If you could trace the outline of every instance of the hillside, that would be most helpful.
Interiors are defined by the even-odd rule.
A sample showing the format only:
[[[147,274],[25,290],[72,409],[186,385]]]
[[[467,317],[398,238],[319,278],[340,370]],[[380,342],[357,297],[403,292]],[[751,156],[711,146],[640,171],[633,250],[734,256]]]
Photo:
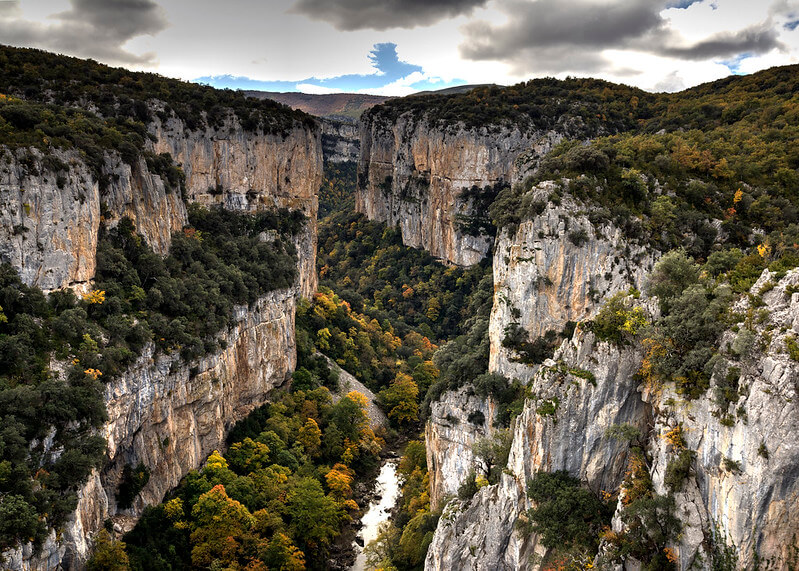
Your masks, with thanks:
[[[325,94],[321,95],[287,92],[283,93],[256,91],[243,91],[245,95],[252,98],[272,100],[290,107],[318,117],[345,118],[356,121],[364,111],[392,98],[381,96],[345,93],[341,94]]]
[[[354,538],[381,463],[396,455],[400,501],[366,553],[378,567],[403,571],[465,569],[791,569],[799,565],[799,381],[799,66],[786,66],[660,95],[596,79],[538,79],[507,87],[481,85],[401,98],[260,94],[257,98],[32,50],[0,46],[0,551],[9,569],[347,569],[355,555]],[[349,374],[369,391],[374,403],[348,385]],[[385,414],[387,427],[368,415],[376,403]],[[361,117],[357,124],[314,116]]]

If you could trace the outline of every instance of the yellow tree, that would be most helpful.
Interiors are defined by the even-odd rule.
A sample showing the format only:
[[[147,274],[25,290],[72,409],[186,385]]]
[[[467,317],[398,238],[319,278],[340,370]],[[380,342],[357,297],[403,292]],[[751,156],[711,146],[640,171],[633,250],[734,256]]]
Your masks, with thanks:
[[[192,565],[199,567],[224,566],[229,567],[238,565],[239,560],[246,558],[243,545],[253,543],[254,538],[251,529],[255,523],[255,519],[244,505],[228,496],[223,485],[218,485],[201,495],[192,510],[193,519],[191,536],[192,550]]]
[[[299,430],[297,440],[304,446],[306,451],[310,456],[314,457],[319,455],[321,442],[321,431],[316,421],[311,418],[307,418],[306,422]]]
[[[380,392],[380,398],[388,411],[388,417],[400,424],[417,421],[419,412],[417,401],[419,392],[418,386],[411,376],[403,373],[398,373],[388,388]]]

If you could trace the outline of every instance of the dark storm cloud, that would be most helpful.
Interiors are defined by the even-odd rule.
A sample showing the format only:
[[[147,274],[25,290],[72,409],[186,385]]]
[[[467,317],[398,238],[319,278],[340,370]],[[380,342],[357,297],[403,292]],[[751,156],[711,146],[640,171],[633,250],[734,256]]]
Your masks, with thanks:
[[[339,30],[348,31],[363,29],[385,30],[392,28],[409,28],[434,24],[442,19],[470,13],[474,8],[484,6],[489,0],[316,0],[298,0],[291,12],[302,14],[312,19],[328,22]]]
[[[20,46],[33,46],[56,51],[61,51],[80,56],[101,59],[109,63],[138,64],[151,62],[155,56],[151,53],[138,55],[126,51],[123,47],[126,42],[138,36],[157,33],[167,27],[167,22],[162,8],[153,0],[71,0],[72,9],[52,16],[57,22],[47,24],[22,20],[14,17],[14,13],[6,14],[0,10],[0,37],[3,43]]]
[[[697,1],[665,2],[661,0],[619,0],[601,4],[587,0],[539,0],[533,1],[510,0],[499,6],[510,16],[507,24],[495,25],[484,22],[473,22],[464,26],[465,40],[459,48],[463,57],[474,60],[496,60],[508,62],[520,73],[569,71],[595,72],[601,69],[607,70],[610,65],[598,52],[607,49],[632,49],[669,57],[694,60],[729,57],[744,52],[755,54],[764,53],[779,45],[776,32],[769,23],[739,31],[715,35],[692,45],[686,44],[678,34],[667,27],[668,23],[659,13],[667,8],[687,9]]]
[[[465,58],[475,60],[502,60],[511,62],[521,71],[558,71],[566,69],[590,72],[603,67],[606,62],[596,54],[597,50],[622,47],[662,29],[664,25],[656,3],[650,0],[623,1],[616,4],[600,4],[583,0],[539,0],[535,2],[525,2],[516,0],[503,5],[503,9],[511,16],[508,23],[497,26],[484,22],[473,22],[464,27],[466,39],[459,50]]]
[[[691,46],[685,47],[674,47],[664,46],[659,52],[664,55],[682,59],[699,60],[722,57],[729,57],[744,53],[765,53],[776,47],[780,46],[777,31],[769,26],[755,26],[736,32],[726,32],[712,36]]]

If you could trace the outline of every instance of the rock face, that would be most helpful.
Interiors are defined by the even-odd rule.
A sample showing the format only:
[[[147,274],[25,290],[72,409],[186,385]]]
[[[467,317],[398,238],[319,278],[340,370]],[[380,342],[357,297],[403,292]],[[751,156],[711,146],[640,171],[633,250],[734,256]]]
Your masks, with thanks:
[[[173,116],[164,121],[156,117],[149,130],[155,136],[154,151],[158,153],[168,152],[182,168],[186,177],[186,189],[189,200],[208,206],[221,205],[230,210],[252,212],[269,208],[287,208],[304,211],[310,222],[305,233],[299,236],[297,243],[300,266],[300,293],[310,298],[316,290],[316,216],[318,208],[318,192],[322,178],[322,161],[320,132],[297,126],[286,133],[278,134],[251,133],[244,130],[236,117],[231,115],[220,128],[207,128],[202,131],[189,130],[179,118]]]
[[[427,555],[426,569],[538,569],[547,551],[535,534],[523,535],[515,525],[530,505],[525,492],[527,481],[538,471],[567,470],[597,493],[618,490],[627,467],[629,444],[605,436],[608,426],[629,423],[639,430],[651,461],[650,474],[657,493],[666,495],[665,472],[677,453],[664,434],[680,426],[688,449],[697,452],[689,476],[675,496],[676,514],[684,526],[673,548],[682,570],[709,565],[711,546],[722,540],[737,548],[738,568],[752,568],[755,555],[783,569],[794,566],[799,542],[799,520],[792,516],[799,507],[799,448],[794,437],[799,426],[797,403],[799,364],[786,354],[786,340],[799,334],[799,294],[793,292],[799,282],[799,270],[793,270],[781,279],[766,271],[751,291],[753,300],[763,290],[761,318],[747,347],[733,330],[725,333],[721,343],[727,355],[734,346],[738,356],[715,370],[708,393],[689,401],[667,386],[654,391],[640,386],[635,376],[642,363],[644,351],[638,344],[621,348],[596,340],[592,332],[579,327],[542,366],[529,366],[513,360],[515,354],[500,345],[506,325],[517,322],[534,338],[548,329],[560,330],[567,319],[578,321],[593,317],[610,294],[640,285],[655,259],[628,245],[612,226],[596,228],[577,213],[581,208],[565,198],[559,207],[551,204],[534,220],[523,223],[515,234],[499,236],[494,257],[495,294],[491,322],[491,370],[525,382],[528,399],[512,426],[513,437],[507,467],[498,484],[483,488],[468,502],[453,501],[447,506]],[[470,459],[456,447],[449,450],[432,439],[429,443],[431,483],[446,477],[435,472]],[[732,368],[740,369],[736,400],[721,410],[715,394]],[[436,406],[455,417],[460,404],[454,394],[446,394]],[[428,437],[442,431],[440,415],[433,415],[427,428]],[[751,302],[745,295],[733,310],[746,315]],[[447,435],[453,441],[469,439],[472,430]],[[640,301],[651,316],[658,312],[652,300]],[[568,234],[576,229],[585,230],[586,237],[572,241]],[[614,530],[620,531],[620,519],[614,518]],[[544,184],[536,192],[549,191]]]
[[[609,224],[598,227],[593,225],[585,214],[587,208],[566,194],[557,204],[548,201],[551,194],[558,189],[555,183],[543,182],[533,191],[534,199],[547,204],[542,214],[521,223],[518,230],[512,237],[505,233],[496,241],[493,264],[495,291],[489,330],[491,349],[489,368],[491,372],[527,381],[536,369],[513,361],[512,351],[502,346],[506,326],[517,322],[528,334],[531,341],[551,330],[560,333],[569,321],[576,322],[590,318],[599,308],[606,297],[632,287],[642,289],[646,274],[653,268],[654,257],[642,248],[628,244],[620,230]]]
[[[0,148],[6,160],[0,171],[0,260],[9,262],[18,269],[24,282],[49,290],[88,283],[94,276],[95,253],[101,216],[112,225],[124,216],[130,217],[155,251],[164,254],[168,251],[172,232],[181,229],[187,222],[185,206],[179,195],[166,189],[160,177],[149,171],[143,159],[131,166],[121,161],[116,153],[108,153],[102,170],[109,183],[101,190],[88,168],[74,152],[51,152],[69,170],[56,172],[42,154],[34,149],[10,151]],[[315,270],[317,193],[321,183],[322,161],[320,132],[299,126],[285,134],[247,133],[232,116],[221,129],[188,130],[180,119],[173,116],[164,123],[157,117],[149,128],[156,140],[150,147],[156,153],[169,152],[185,172],[187,199],[208,206],[220,204],[229,209],[252,212],[263,209],[283,207],[302,210],[310,219],[307,228],[297,239],[301,294],[309,298],[316,290]]]
[[[222,449],[228,428],[267,400],[271,390],[283,384],[296,365],[294,321],[296,295],[310,296],[316,289],[316,194],[321,183],[322,159],[319,130],[301,127],[276,135],[246,133],[232,117],[221,130],[190,131],[174,116],[162,124],[159,118],[149,127],[156,140],[151,149],[157,153],[170,152],[185,172],[187,200],[247,212],[276,207],[301,209],[310,219],[297,240],[299,275],[295,288],[273,292],[260,299],[253,308],[237,307],[231,328],[222,335],[226,349],[191,364],[182,363],[177,355],[155,355],[151,346],[123,376],[106,384],[105,399],[110,418],[101,431],[108,441],[107,461],[78,492],[79,507],[58,536],[53,531],[38,555],[29,544],[4,554],[10,570],[81,569],[90,552],[92,538],[108,518],[132,526],[145,506],[158,502],[190,470],[199,466],[214,449]],[[47,289],[88,286],[93,278],[100,220],[112,225],[126,215],[155,250],[164,255],[169,249],[172,233],[187,224],[187,208],[178,194],[167,191],[160,177],[148,171],[144,159],[129,167],[114,153],[106,154],[103,172],[110,184],[101,191],[90,170],[75,153],[56,152],[48,159],[35,150],[0,151],[6,158],[0,172],[0,260],[12,263],[25,282]],[[129,510],[119,510],[115,497],[124,466],[141,462],[151,470],[150,480]]]
[[[736,400],[722,410],[713,395],[730,369],[717,369],[711,380],[711,388],[706,397],[687,402],[671,390],[644,392],[645,399],[651,403],[657,414],[652,437],[649,442],[649,452],[653,458],[652,479],[657,491],[665,494],[664,472],[675,452],[663,435],[680,425],[688,449],[697,453],[692,473],[676,496],[678,513],[684,525],[680,543],[675,546],[682,570],[708,560],[707,546],[711,544],[710,527],[722,530],[729,543],[737,546],[739,568],[754,568],[754,553],[759,553],[761,562],[771,560],[775,568],[794,568],[799,562],[799,520],[796,516],[799,505],[799,443],[795,437],[799,428],[799,363],[788,355],[786,340],[799,336],[799,293],[792,293],[799,285],[799,270],[792,270],[782,280],[766,269],[751,291],[754,297],[767,285],[775,287],[761,296],[765,305],[760,309],[763,320],[755,325],[755,341],[729,366],[740,370]],[[740,334],[727,330],[721,346],[733,346]],[[732,310],[744,313],[750,309],[751,301],[744,297]]]
[[[219,353],[191,363],[183,363],[179,355],[154,354],[154,346],[150,345],[134,365],[120,377],[107,384],[105,398],[109,419],[101,431],[108,443],[106,463],[101,471],[95,471],[80,493],[76,512],[63,531],[60,542],[50,538],[40,555],[32,556],[29,549],[21,548],[6,554],[8,568],[16,570],[80,568],[89,555],[92,535],[101,529],[108,518],[134,522],[145,506],[158,503],[168,491],[176,486],[189,470],[199,466],[214,449],[224,449],[227,430],[264,402],[270,391],[284,383],[297,364],[294,328],[295,290],[284,290],[271,293],[258,300],[253,308],[237,307],[235,314],[236,324],[221,336],[227,347]],[[125,465],[136,466],[140,461],[151,470],[150,479],[129,510],[120,510],[116,503],[116,494]]]
[[[378,114],[369,113],[362,117],[360,126],[361,154],[358,170],[358,189],[356,195],[356,209],[371,219],[399,226],[405,245],[426,249],[435,256],[459,265],[469,265],[479,262],[492,246],[488,237],[465,234],[458,228],[458,215],[472,215],[468,205],[459,198],[462,191],[476,186],[482,188],[501,183],[512,183],[518,175],[515,164],[520,155],[533,149],[542,154],[561,139],[556,133],[526,132],[507,127],[468,129],[459,124],[447,127],[433,126],[406,113],[392,122]]]
[[[164,255],[168,250],[172,233],[185,225],[187,220],[185,207],[177,194],[167,193],[160,177],[149,172],[143,160],[131,166],[120,161],[117,155],[107,155],[104,169],[109,181],[107,188],[101,193],[89,170],[76,153],[55,151],[53,155],[68,169],[55,172],[42,154],[36,149],[19,149],[13,152],[0,148],[0,152],[8,159],[0,171],[0,259],[14,266],[25,283],[50,290],[66,286],[79,287],[94,278],[95,256],[101,215],[112,225],[124,216],[130,217],[153,248]],[[106,211],[101,212],[103,202]]]
[[[360,134],[358,125],[355,120],[349,121],[321,118],[319,120],[322,127],[322,134],[321,138],[324,161],[333,163],[358,162],[360,151]]]
[[[429,421],[426,425],[425,439],[430,480],[430,493],[432,510],[443,508],[447,496],[457,495],[458,489],[476,463],[472,447],[477,440],[491,434],[496,414],[495,402],[478,397],[463,388],[445,393],[439,400],[432,403]]]

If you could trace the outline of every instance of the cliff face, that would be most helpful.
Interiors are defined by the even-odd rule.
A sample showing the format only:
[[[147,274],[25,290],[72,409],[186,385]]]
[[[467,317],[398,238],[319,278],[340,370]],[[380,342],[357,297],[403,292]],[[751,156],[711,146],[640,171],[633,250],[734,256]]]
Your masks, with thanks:
[[[0,171],[0,258],[14,266],[25,283],[50,290],[66,286],[77,287],[85,286],[94,278],[96,249],[101,215],[111,224],[125,216],[130,217],[153,248],[164,255],[168,250],[172,233],[185,225],[187,220],[185,208],[179,196],[167,193],[160,178],[150,172],[142,159],[131,168],[114,155],[106,156],[105,173],[109,180],[108,187],[101,193],[89,170],[75,152],[57,152],[51,153],[68,169],[55,172],[40,152],[34,149],[22,149],[12,152],[2,149],[7,161]],[[102,202],[106,211],[100,213]]]
[[[259,300],[254,308],[237,307],[233,325],[221,338],[227,342],[226,349],[191,364],[182,363],[178,355],[155,355],[151,346],[125,374],[106,385],[105,402],[110,416],[101,433],[108,440],[107,461],[78,492],[79,505],[63,530],[51,534],[39,555],[28,544],[5,554],[10,569],[80,569],[88,556],[93,536],[110,517],[123,529],[135,522],[145,505],[157,503],[189,470],[197,467],[214,449],[223,448],[228,428],[266,401],[271,390],[283,384],[296,365],[294,325],[295,296],[315,293],[316,222],[317,192],[321,182],[322,161],[319,131],[297,128],[284,135],[247,135],[233,119],[220,131],[191,132],[173,117],[164,125],[157,121],[149,127],[157,140],[151,148],[156,152],[170,152],[186,173],[186,194],[189,201],[249,212],[278,207],[302,210],[309,218],[306,228],[297,238],[299,274],[295,289],[274,292]],[[187,209],[179,194],[167,192],[161,178],[148,170],[144,159],[129,167],[114,152],[106,155],[102,171],[110,183],[101,192],[89,169],[74,152],[51,153],[69,169],[51,170],[54,162],[33,149],[4,153],[7,158],[0,170],[0,258],[13,264],[25,282],[50,290],[63,287],[88,288],[93,277],[100,220],[112,225],[127,215],[154,250],[166,254],[173,234],[187,223]],[[130,510],[119,511],[115,497],[124,466],[141,462],[151,470],[151,478]],[[217,185],[225,191],[217,195]]]
[[[264,296],[252,308],[238,307],[235,314],[236,324],[220,337],[228,344],[223,351],[193,363],[183,363],[179,355],[154,355],[152,344],[125,374],[106,385],[105,398],[109,419],[101,431],[108,443],[106,463],[101,471],[96,471],[79,493],[79,502],[75,514],[63,531],[59,542],[52,533],[40,555],[34,556],[28,546],[11,552],[7,565],[15,570],[79,568],[89,555],[92,535],[102,528],[106,519],[111,518],[125,529],[137,519],[145,506],[156,504],[192,469],[198,466],[214,449],[224,449],[227,429],[264,402],[270,391],[284,383],[296,365],[294,324],[295,290],[283,290]],[[116,495],[124,467],[140,463],[151,469],[150,479],[129,510],[120,510],[116,503]]]
[[[766,271],[751,291],[754,300],[762,290],[761,320],[749,347],[712,377],[710,390],[695,400],[688,400],[666,386],[655,391],[643,388],[635,378],[644,358],[643,348],[634,344],[622,349],[597,339],[579,327],[544,364],[532,366],[513,361],[514,354],[501,345],[505,326],[517,322],[534,338],[548,329],[560,330],[567,319],[578,321],[592,318],[610,294],[640,285],[655,260],[628,246],[612,226],[596,228],[578,214],[580,208],[565,198],[560,206],[550,204],[536,219],[523,223],[513,238],[504,233],[498,238],[494,259],[495,293],[491,322],[491,370],[526,382],[528,394],[522,413],[512,423],[513,438],[508,464],[498,484],[481,489],[470,502],[454,501],[447,506],[427,555],[426,569],[538,569],[546,550],[535,534],[523,535],[515,525],[529,507],[525,483],[538,471],[567,470],[597,492],[618,490],[627,466],[629,445],[604,435],[610,425],[627,423],[638,428],[651,463],[650,472],[656,493],[666,494],[665,469],[678,453],[664,435],[680,425],[688,449],[697,452],[688,477],[675,496],[676,514],[683,526],[677,542],[670,546],[678,556],[680,570],[709,564],[714,532],[737,547],[738,568],[751,568],[756,552],[762,561],[770,560],[779,568],[790,568],[799,542],[799,526],[794,514],[799,500],[799,449],[794,438],[799,421],[796,399],[799,363],[787,356],[785,339],[799,332],[799,297],[791,287],[799,282],[799,270],[793,270],[781,279]],[[740,369],[735,401],[721,411],[716,397],[731,367]],[[431,483],[443,478],[432,472],[459,461],[433,439],[430,452]],[[726,331],[721,347],[740,345],[739,332]],[[460,406],[449,393],[436,406],[442,410]],[[745,295],[732,310],[745,315],[751,302]],[[427,435],[441,431],[439,417],[432,416]],[[583,228],[588,238],[570,241],[568,232]],[[654,301],[641,301],[650,315],[658,313]],[[472,433],[468,430],[449,436],[452,441]],[[613,529],[623,529],[617,512]]]
[[[322,151],[319,131],[297,127],[284,134],[247,133],[234,116],[230,116],[220,128],[208,128],[203,131],[190,131],[179,118],[173,116],[164,121],[156,117],[149,130],[156,138],[153,148],[156,153],[168,152],[184,170],[188,200],[208,206],[221,205],[230,210],[253,212],[270,208],[288,208],[302,211],[310,219],[306,232],[299,237],[297,243],[300,266],[300,293],[310,298],[316,290],[316,216],[318,208],[317,193],[322,181]]]
[[[187,224],[186,208],[179,195],[166,190],[160,177],[150,172],[142,159],[132,167],[121,161],[116,153],[106,154],[103,172],[109,182],[102,192],[87,167],[76,153],[56,151],[50,154],[69,167],[66,171],[54,172],[40,152],[26,149],[1,152],[8,159],[0,169],[0,258],[17,268],[25,282],[48,290],[87,284],[94,276],[95,253],[101,216],[111,225],[124,216],[131,218],[154,250],[163,254],[168,251],[172,233]],[[220,130],[192,131],[186,129],[182,121],[174,116],[163,123],[157,117],[149,129],[157,139],[151,149],[158,153],[169,152],[185,172],[187,200],[210,206],[220,204],[229,209],[252,212],[263,209],[284,207],[304,211],[310,222],[297,240],[301,294],[309,298],[316,290],[316,230],[317,194],[322,174],[320,132],[298,127],[284,135],[246,133],[233,117]]]
[[[319,119],[322,129],[321,141],[324,161],[333,163],[352,162],[358,162],[360,151],[359,127],[356,121],[348,122],[324,118]]]
[[[491,434],[496,414],[495,403],[472,394],[465,389],[446,393],[441,399],[432,403],[430,416],[425,429],[425,438],[430,484],[431,506],[433,510],[443,508],[445,497],[449,495],[457,495],[459,486],[466,478],[470,470],[474,468],[475,458],[472,447],[477,440]]]
[[[542,154],[561,139],[556,133],[535,132],[529,133],[507,127],[468,129],[462,126],[435,127],[406,113],[393,122],[372,114],[362,118],[360,126],[361,154],[358,170],[358,189],[356,195],[356,209],[372,219],[400,226],[405,245],[426,249],[435,256],[460,265],[469,265],[479,262],[492,246],[488,237],[465,234],[458,228],[458,215],[471,215],[470,207],[460,199],[461,192],[474,186],[482,188],[504,182],[511,183],[517,175],[515,163],[520,154],[532,150]]]
[[[550,196],[559,189],[555,183],[544,182],[533,191],[534,199],[547,204],[543,212],[531,220],[523,221],[513,237],[504,234],[497,239],[493,264],[495,292],[489,330],[491,345],[489,371],[526,381],[537,369],[514,361],[512,351],[502,346],[506,326],[517,322],[533,341],[550,330],[560,333],[569,321],[577,322],[590,318],[599,308],[606,297],[632,287],[642,289],[645,277],[655,262],[653,255],[642,248],[628,244],[620,230],[608,224],[596,228],[588,219],[585,206],[566,195],[557,203],[549,202]]]
[[[627,445],[605,437],[605,430],[612,424],[631,423],[644,431],[649,414],[631,378],[640,364],[640,356],[631,350],[620,351],[603,343],[597,345],[592,334],[578,332],[555,355],[554,360],[547,360],[532,378],[528,388],[531,395],[512,427],[513,438],[507,467],[498,484],[481,489],[470,502],[453,501],[447,508],[448,514],[441,519],[428,554],[426,569],[485,569],[508,570],[532,567],[531,559],[546,552],[535,535],[528,537],[514,531],[517,520],[530,505],[525,493],[527,481],[538,471],[567,470],[584,478],[596,492],[615,489],[621,483],[626,465]],[[571,373],[569,369],[592,373],[594,382]],[[554,415],[544,410],[543,403],[556,403]]]
[[[770,561],[777,568],[794,568],[799,562],[799,520],[795,517],[799,506],[799,443],[795,437],[799,424],[799,362],[788,356],[786,341],[799,334],[799,294],[793,292],[799,284],[799,270],[793,270],[781,279],[767,269],[751,289],[752,300],[768,285],[775,287],[761,296],[765,305],[759,309],[764,319],[755,325],[755,341],[730,366],[740,370],[736,400],[722,409],[712,396],[722,386],[730,369],[716,370],[707,397],[688,402],[671,390],[644,392],[644,399],[650,402],[656,413],[653,435],[649,442],[649,452],[653,458],[652,478],[658,493],[666,493],[664,479],[667,465],[676,452],[664,437],[667,432],[681,425],[687,449],[697,451],[695,466],[685,485],[676,495],[677,509],[684,526],[680,543],[675,546],[683,570],[707,560],[711,525],[724,530],[728,541],[737,546],[739,568],[753,568],[755,552],[762,562]],[[746,313],[753,306],[750,298],[745,297],[734,306],[733,311]],[[732,346],[741,333],[730,330],[723,335],[722,346]]]

